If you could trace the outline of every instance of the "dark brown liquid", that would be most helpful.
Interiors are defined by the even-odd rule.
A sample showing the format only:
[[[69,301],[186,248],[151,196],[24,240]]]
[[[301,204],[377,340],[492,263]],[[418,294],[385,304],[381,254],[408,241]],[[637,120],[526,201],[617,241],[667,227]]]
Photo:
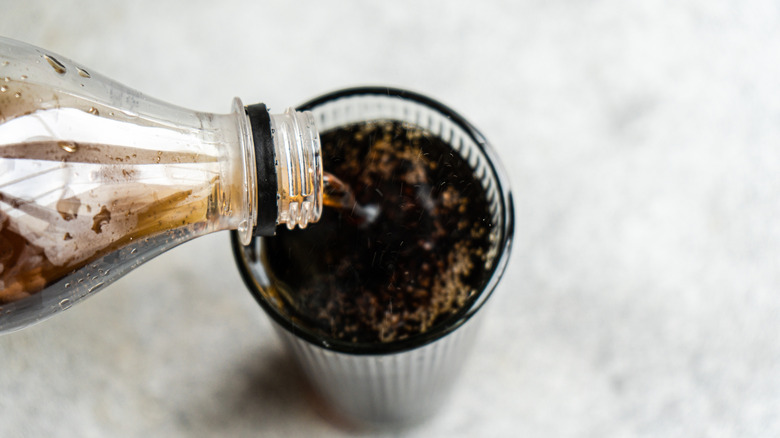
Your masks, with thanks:
[[[73,173],[97,175],[104,184],[78,196],[64,197],[49,205],[42,205],[35,200],[19,198],[14,192],[14,184],[0,189],[0,304],[14,302],[34,294],[86,264],[142,238],[154,236],[164,231],[185,227],[196,227],[206,223],[214,207],[208,180],[204,182],[197,193],[172,181],[170,185],[142,183],[136,179],[135,173],[138,165],[164,165],[189,162],[213,163],[213,158],[184,153],[168,153],[140,150],[110,145],[49,141],[0,146],[0,165],[5,160],[32,160],[38,162],[59,162],[72,167]]]
[[[16,301],[41,290],[52,278],[61,277],[70,270],[66,267],[60,270],[50,262],[41,248],[31,243],[27,239],[12,231],[5,225],[0,230],[0,263],[4,268],[0,278],[4,286],[0,293],[0,304]]]
[[[392,342],[425,332],[463,310],[486,284],[490,274],[488,258],[490,218],[485,192],[466,162],[441,140],[417,128],[392,122],[355,125],[322,134],[323,167],[337,177],[326,181],[326,205],[321,220],[304,230],[279,229],[275,237],[266,239],[266,262],[274,282],[271,293],[279,295],[282,311],[299,323],[310,327],[327,338],[359,343]]]
[[[375,220],[378,212],[376,205],[361,205],[356,199],[351,187],[330,172],[324,172],[323,179],[324,186],[323,201],[324,206],[342,210],[348,213],[348,217],[357,225],[364,225]]]

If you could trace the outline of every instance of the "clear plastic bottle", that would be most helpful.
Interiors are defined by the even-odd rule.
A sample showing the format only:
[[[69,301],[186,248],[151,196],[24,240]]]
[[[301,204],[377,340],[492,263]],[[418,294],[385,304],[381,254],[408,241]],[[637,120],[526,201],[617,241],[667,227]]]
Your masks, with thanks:
[[[0,332],[16,330],[66,309],[155,256],[189,239],[220,230],[237,230],[244,244],[257,234],[272,234],[277,224],[302,227],[319,219],[322,209],[322,178],[319,138],[311,113],[288,110],[284,114],[270,115],[263,104],[246,107],[236,97],[232,113],[221,115],[186,110],[148,97],[94,73],[65,58],[20,42],[0,38]]]

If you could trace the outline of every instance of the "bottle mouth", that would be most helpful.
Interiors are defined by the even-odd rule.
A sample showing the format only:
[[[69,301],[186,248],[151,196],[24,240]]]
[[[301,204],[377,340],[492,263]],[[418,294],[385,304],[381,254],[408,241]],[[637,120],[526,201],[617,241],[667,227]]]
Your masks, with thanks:
[[[283,114],[270,114],[264,104],[258,104],[245,107],[249,128],[249,141],[254,142],[254,147],[245,148],[251,156],[247,155],[246,161],[255,165],[254,171],[250,172],[255,178],[250,184],[256,189],[249,191],[257,196],[254,212],[254,228],[251,234],[255,236],[274,235],[277,225],[284,224],[290,229],[297,227],[304,228],[310,223],[318,221],[322,214],[323,202],[323,171],[321,162],[320,139],[312,112],[299,112],[290,107]],[[244,241],[241,229],[239,231],[241,243],[248,244],[251,239],[251,235]]]
[[[322,213],[323,197],[323,171],[321,161],[320,140],[313,114],[309,112],[299,112],[289,107],[283,114],[270,114],[271,135],[274,147],[277,182],[277,207],[278,211],[277,224],[285,224],[289,230],[297,227],[304,228],[310,223],[318,221]]]

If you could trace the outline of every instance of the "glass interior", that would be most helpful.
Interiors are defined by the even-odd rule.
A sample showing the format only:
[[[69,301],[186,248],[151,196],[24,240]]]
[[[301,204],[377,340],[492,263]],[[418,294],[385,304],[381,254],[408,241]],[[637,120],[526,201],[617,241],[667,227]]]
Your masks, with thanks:
[[[239,245],[234,236],[234,247],[241,272],[252,293],[264,309],[284,328],[313,343],[333,350],[358,354],[390,353],[422,346],[451,332],[470,318],[493,292],[505,269],[511,245],[514,223],[511,195],[508,186],[508,179],[495,154],[480,133],[455,112],[433,100],[411,92],[384,88],[360,88],[336,92],[316,99],[298,108],[313,112],[320,134],[336,128],[361,122],[385,120],[404,122],[423,128],[444,141],[467,162],[486,193],[492,225],[489,235],[490,243],[486,260],[492,272],[484,288],[467,302],[456,314],[426,331],[402,340],[386,343],[355,343],[326,338],[294,320],[280,310],[274,295],[268,292],[271,281],[262,261],[264,249],[262,239],[256,239],[246,247]]]

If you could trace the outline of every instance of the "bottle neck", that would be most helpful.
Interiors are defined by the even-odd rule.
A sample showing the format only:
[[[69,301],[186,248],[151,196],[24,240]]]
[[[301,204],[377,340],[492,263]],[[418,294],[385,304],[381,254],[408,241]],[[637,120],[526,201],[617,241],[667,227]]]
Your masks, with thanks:
[[[243,146],[246,164],[254,162],[255,172],[247,171],[248,186],[256,193],[254,208],[249,208],[248,212],[254,219],[255,226],[250,235],[249,231],[238,229],[243,244],[248,243],[252,235],[273,235],[277,225],[285,224],[289,230],[297,226],[304,229],[309,223],[318,221],[322,213],[323,181],[319,135],[311,112],[298,112],[289,107],[283,114],[269,114],[264,104],[246,106],[247,126],[251,132],[252,147]],[[245,139],[251,136],[241,135]]]
[[[309,223],[318,221],[322,213],[323,193],[323,172],[321,161],[320,138],[311,112],[299,112],[289,108],[282,114],[274,114],[270,115],[271,130],[276,157],[275,161],[277,178],[278,208],[278,224],[286,224],[288,229],[293,229],[296,225],[304,229]]]

